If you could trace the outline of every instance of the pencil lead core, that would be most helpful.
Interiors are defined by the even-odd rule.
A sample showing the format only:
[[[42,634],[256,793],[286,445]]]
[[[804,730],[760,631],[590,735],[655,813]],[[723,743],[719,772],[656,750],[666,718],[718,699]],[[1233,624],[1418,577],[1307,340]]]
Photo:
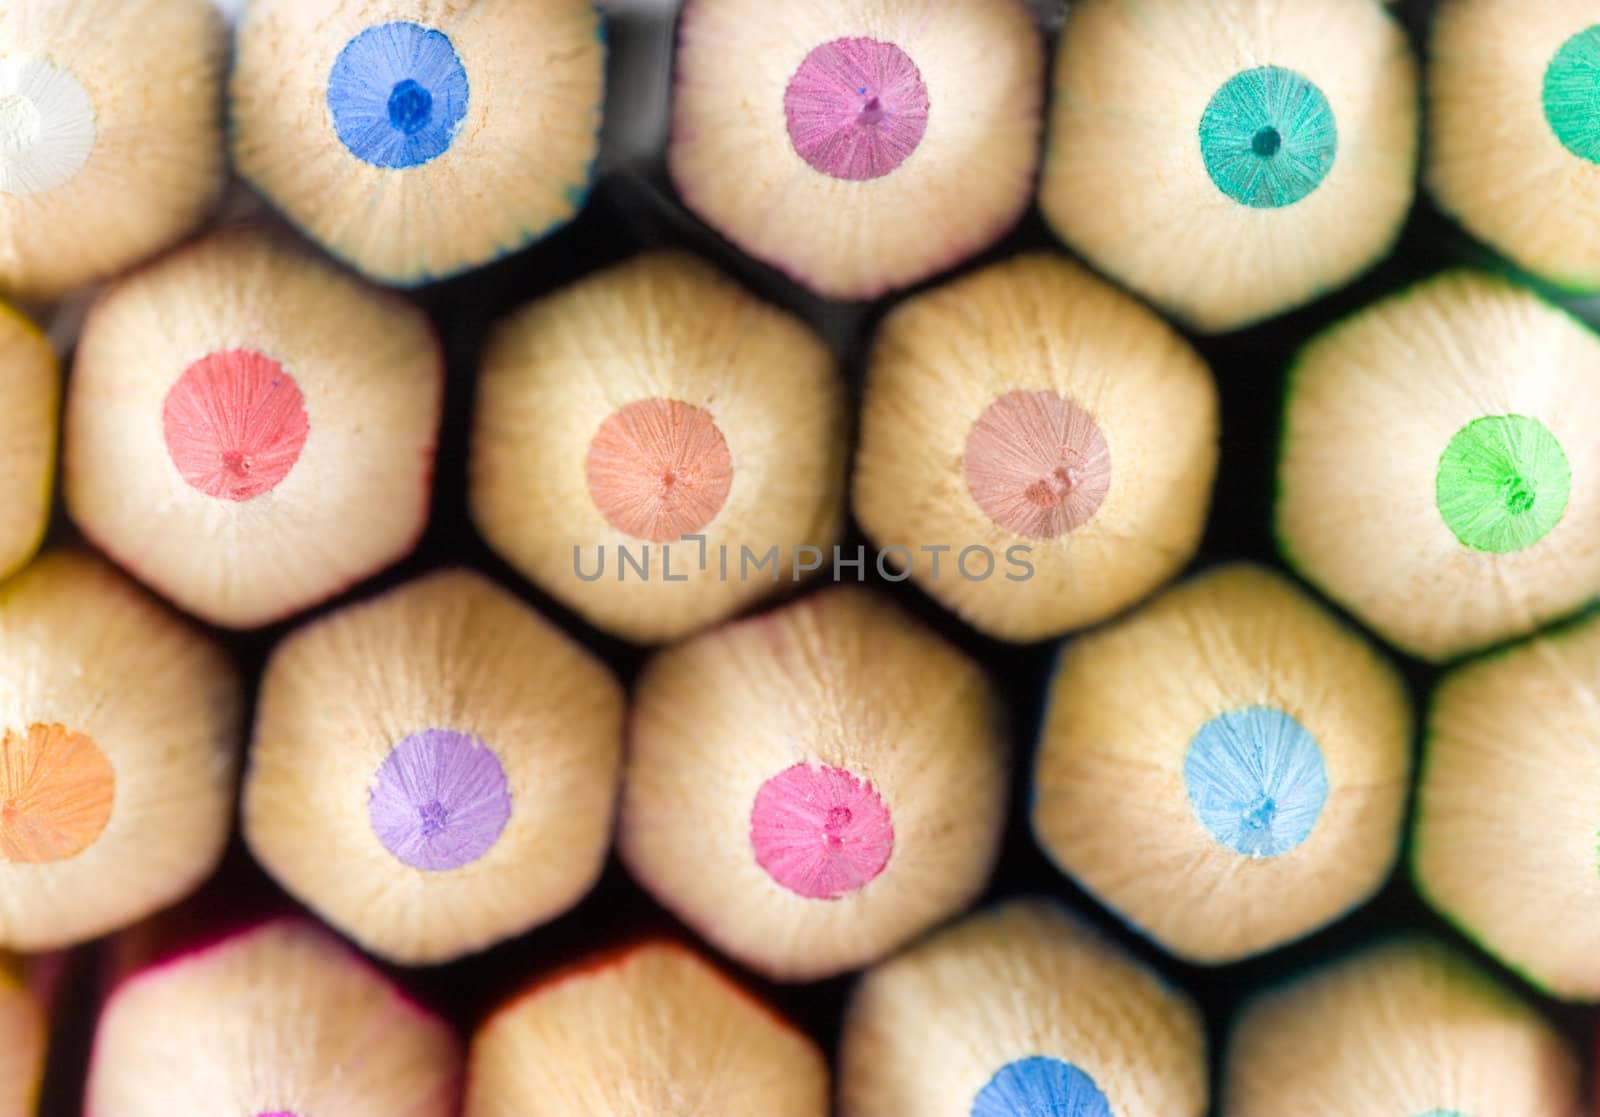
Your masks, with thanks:
[[[1182,771],[1193,811],[1210,835],[1235,852],[1255,859],[1283,855],[1303,843],[1310,835],[1329,794],[1329,784],[1322,751],[1308,730],[1293,716],[1265,705],[1221,713],[1202,726],[1190,743]]]
[[[1436,505],[1443,520],[1460,543],[1475,550],[1496,553],[1510,553],[1531,547],[1551,532],[1564,517],[1571,489],[1571,467],[1559,440],[1542,422],[1526,416],[1506,415],[1481,418],[1462,427],[1451,439],[1440,457],[1436,479]]]
[[[83,85],[72,73],[43,59],[15,53],[0,60],[0,195],[22,196],[45,193],[69,182],[83,166],[95,145],[95,107]]]
[[[1260,210],[1290,206],[1316,191],[1331,170],[1339,147],[1335,114],[1321,89],[1303,75],[1277,66],[1263,66],[1237,73],[1218,89],[1204,111],[1198,129],[1200,151],[1207,172],[1217,189],[1238,203]]]
[[[212,352],[189,365],[168,392],[163,407],[163,436],[172,462],[187,484],[213,498],[237,502],[249,501],[272,490],[287,477],[299,459],[310,430],[302,394],[295,380],[276,361],[248,348]]]
[[[446,871],[460,868],[486,855],[498,841],[511,812],[511,799],[504,769],[495,753],[476,737],[450,729],[430,729],[405,737],[389,753],[378,770],[368,803],[370,825],[383,846],[401,862],[423,871]]]
[[[1050,1057],[1031,1056],[1004,1065],[978,1093],[971,1106],[971,1117],[1054,1117],[1058,1114],[1069,1114],[1073,1117],[1113,1117],[1108,1101],[1091,1076],[1070,1063]]]
[[[0,741],[0,863],[44,863],[71,859],[98,841],[111,817],[116,777],[108,759],[90,738],[59,724],[34,724],[23,733],[8,729]]]
[[[636,538],[667,543],[707,526],[721,510],[731,488],[733,476],[732,458],[724,436],[707,410],[675,400],[655,398],[630,403],[606,418],[591,441],[586,462],[587,483],[593,503],[612,527]]]
[[[412,22],[396,21],[365,28],[344,45],[327,78],[326,101],[338,138],[353,156],[375,167],[404,170],[424,165],[445,154],[451,147],[467,115],[471,94],[469,78],[451,39],[442,32]]]
[[[41,121],[40,115],[34,101],[23,95],[14,93],[0,96],[0,155],[14,156],[30,148],[38,139]]]
[[[1074,531],[1091,521],[1109,492],[1112,474],[1111,453],[1099,425],[1085,409],[1051,391],[1012,391],[997,398],[975,421],[966,440],[963,464],[969,494],[987,516],[1001,528],[1029,538],[1052,538]]]
[[[413,136],[427,126],[431,119],[433,98],[430,92],[414,80],[408,78],[399,82],[394,86],[387,103],[387,109],[390,125],[407,136]]]
[[[919,146],[927,126],[930,99],[920,73],[911,58],[893,43],[862,37],[837,39],[812,49],[795,72],[785,92],[784,106],[790,140],[796,153],[815,170],[840,180],[867,180],[885,176],[901,165]]]
[[[1557,138],[1569,153],[1590,162],[1600,162],[1600,23],[1579,32],[1566,41],[1548,65],[1543,80],[1542,98],[1546,121]]]
[[[842,768],[798,764],[767,780],[758,791],[751,815],[750,836],[757,861],[780,886],[809,899],[835,900],[864,887],[882,872],[892,852],[894,834],[889,811],[871,783]]]

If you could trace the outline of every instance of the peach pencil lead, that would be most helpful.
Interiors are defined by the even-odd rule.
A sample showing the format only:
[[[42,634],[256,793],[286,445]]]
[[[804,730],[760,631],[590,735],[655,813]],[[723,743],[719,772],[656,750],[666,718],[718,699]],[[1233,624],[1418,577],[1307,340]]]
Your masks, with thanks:
[[[906,556],[909,575],[930,594],[988,635],[1015,641],[1040,640],[1105,619],[1134,603],[1174,576],[1194,554],[1203,530],[1218,458],[1218,391],[1204,362],[1172,329],[1138,303],[1065,259],[1030,254],[990,267],[904,301],[880,328],[870,361],[853,492],[856,514],[873,540]],[[948,551],[941,569],[932,565],[940,547]]]
[[[676,639],[724,618],[772,593],[780,574],[793,578],[800,548],[827,549],[840,533],[847,420],[842,382],[824,342],[800,321],[751,297],[735,283],[685,254],[655,254],[602,271],[515,313],[495,331],[484,360],[472,441],[470,501],[475,522],[492,547],[542,588],[605,630],[641,643]]]

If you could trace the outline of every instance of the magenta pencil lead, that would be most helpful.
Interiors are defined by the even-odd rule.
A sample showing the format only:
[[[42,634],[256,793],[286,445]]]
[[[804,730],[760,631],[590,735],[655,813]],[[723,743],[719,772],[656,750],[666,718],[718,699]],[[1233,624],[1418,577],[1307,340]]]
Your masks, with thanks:
[[[685,203],[737,246],[830,298],[869,298],[918,281],[987,247],[1020,217],[1030,195],[1036,162],[1042,97],[1043,43],[1032,15],[1021,0],[817,0],[776,6],[762,0],[688,0],[680,18],[669,169]]]

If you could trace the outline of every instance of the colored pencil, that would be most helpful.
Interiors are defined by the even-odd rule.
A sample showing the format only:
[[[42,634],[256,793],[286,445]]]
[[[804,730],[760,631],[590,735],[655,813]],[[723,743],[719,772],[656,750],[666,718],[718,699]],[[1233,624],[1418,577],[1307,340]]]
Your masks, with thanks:
[[[709,1117],[825,1117],[828,1113],[828,1067],[813,1043],[690,951],[676,945],[652,944],[568,972],[533,987],[493,1015],[475,1034],[471,1051],[465,1117],[652,1117],[668,1114],[703,1114]]]
[[[0,301],[0,446],[5,447],[0,457],[0,578],[8,576],[27,562],[40,547],[49,519],[55,467],[56,437],[61,381],[57,357],[47,338],[21,314]]]
[[[6,714],[0,761],[0,948],[35,951],[72,945],[126,925],[185,895],[210,873],[221,855],[230,824],[241,705],[239,681],[221,650],[96,559],[57,551],[46,555],[0,586],[0,665]]]
[[[1536,5],[1507,0],[1443,0],[1435,6],[1429,44],[1427,185],[1436,203],[1471,232],[1522,268],[1564,288],[1587,292],[1600,289],[1600,129],[1595,126],[1593,89],[1600,72],[1600,13],[1583,0],[1544,0]]]
[[[458,1041],[443,1022],[406,999],[392,984],[326,933],[306,922],[273,922],[145,970],[123,983],[109,999],[98,1023],[87,1085],[86,1117],[169,1117],[174,1114],[238,1114],[248,1117],[451,1117],[457,1113],[463,1066]]]
[[[1222,1117],[1339,1117],[1359,1113],[1390,1113],[1420,1117],[1462,1117],[1499,1113],[1547,1117],[1579,1117],[1579,1067],[1565,1041],[1535,1010],[1464,957],[1428,939],[1402,939],[1320,967],[1304,977],[1255,998],[1238,1018],[1228,1051]]]
[[[227,53],[224,25],[206,0],[8,0],[0,9],[0,293],[36,299],[54,298],[88,282],[112,276],[182,237],[203,221],[220,196],[225,171],[219,101]]]
[[[1203,1117],[1208,1105],[1205,1036],[1199,1015],[1190,999],[1116,946],[1049,902],[1013,901],[969,917],[867,972],[850,1000],[841,1046],[839,1117],[1164,1117]]]
[[[687,0],[680,18],[669,169],[683,202],[735,245],[824,296],[843,299],[872,298],[932,275],[987,247],[1020,218],[1032,190],[1043,96],[1043,41],[1032,15],[1020,0],[814,0],[777,6],[761,0]]]
[[[0,963],[0,1112],[17,1117],[32,1117],[36,1110],[45,1062],[47,1042],[47,1021],[44,1007],[28,985],[15,959],[2,959]]]
[[[601,17],[588,0],[253,0],[240,23],[231,88],[232,153],[239,172],[322,247],[376,281],[409,286],[457,274],[525,246],[571,219],[587,199],[596,156],[603,95],[605,48]]]
[[[904,301],[881,326],[871,359],[854,484],[856,516],[881,548],[899,547],[903,574],[983,632],[1006,640],[1038,640],[1105,619],[1140,599],[1177,573],[1194,554],[1203,531],[1217,462],[1217,390],[1203,361],[1178,335],[1138,303],[1064,259],[1026,255]],[[942,570],[932,563],[945,550]]]
[[[1363,903],[1382,884],[1397,855],[1410,769],[1411,713],[1399,673],[1365,640],[1327,614],[1283,577],[1260,567],[1230,566],[1208,572],[1167,592],[1135,613],[1066,646],[1055,670],[1037,761],[1032,816],[1035,833],[1048,855],[1106,905],[1170,952],[1190,961],[1212,964],[1234,961],[1298,939]]]
[[[1437,687],[1428,721],[1411,859],[1416,884],[1433,905],[1489,951],[1534,984],[1564,998],[1600,1002],[1600,938],[1594,930],[1600,918],[1600,867],[1590,815],[1593,796],[1600,792],[1600,713],[1592,684],[1600,665],[1600,618],[1592,617],[1452,670]]]
[[[320,619],[290,635],[274,652],[264,674],[243,799],[243,831],[255,856],[284,887],[369,951],[402,963],[445,962],[521,932],[564,911],[584,895],[598,878],[609,842],[621,749],[624,695],[609,670],[526,606],[479,575],[459,570],[434,574]]]
[[[1389,253],[1412,204],[1418,144],[1418,70],[1402,28],[1378,0],[1083,0],[1072,5],[1061,37],[1040,205],[1057,234],[1094,266],[1203,333],[1235,329],[1299,306],[1343,285]]]
[[[855,587],[834,588],[752,619],[732,623],[655,655],[636,684],[624,772],[618,851],[638,881],[707,940],[748,967],[779,980],[814,980],[869,963],[970,903],[982,889],[997,852],[1006,790],[1007,749],[996,694],[978,666],[881,597]]]
[[[489,544],[544,590],[605,630],[641,643],[677,638],[724,618],[773,592],[782,567],[794,577],[805,547],[822,554],[840,532],[847,421],[841,381],[825,343],[799,321],[749,296],[743,289],[689,256],[649,255],[599,273],[518,312],[496,330],[483,363],[473,441],[470,500],[475,520]],[[766,570],[749,567],[777,551]]]
[[[92,307],[79,345],[67,398],[64,481],[67,510],[81,529],[129,571],[186,610],[214,624],[246,628],[282,618],[327,597],[406,554],[424,527],[441,395],[442,358],[429,322],[418,310],[256,230],[227,230],[196,243],[118,281]]]
[[[1477,273],[1452,271],[1375,304],[1318,336],[1301,351],[1290,374],[1278,482],[1276,526],[1281,552],[1303,575],[1392,644],[1429,660],[1444,660],[1522,635],[1584,605],[1600,593],[1600,444],[1589,434],[1600,421],[1600,339],[1575,319],[1508,281]]]

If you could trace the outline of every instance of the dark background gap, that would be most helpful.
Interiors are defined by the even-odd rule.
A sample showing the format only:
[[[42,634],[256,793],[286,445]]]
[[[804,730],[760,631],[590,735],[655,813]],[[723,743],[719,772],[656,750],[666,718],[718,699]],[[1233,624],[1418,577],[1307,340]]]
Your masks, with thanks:
[[[410,558],[307,615],[251,633],[216,632],[253,688],[270,650],[287,632],[311,618],[443,566],[462,564],[485,572],[563,625],[630,682],[648,653],[596,631],[537,589],[489,551],[473,527],[465,505],[466,467],[477,363],[489,326],[506,312],[600,268],[654,247],[682,247],[707,258],[763,297],[806,318],[833,344],[854,399],[858,397],[874,325],[903,295],[860,306],[828,304],[739,253],[677,204],[658,144],[642,162],[608,145],[594,196],[573,224],[532,248],[472,274],[413,293],[442,333],[448,365],[445,409],[428,530]],[[1195,996],[1206,1018],[1216,1094],[1229,1025],[1241,1000],[1262,987],[1396,932],[1425,932],[1452,942],[1534,1001],[1570,1036],[1587,1062],[1593,1037],[1590,1011],[1541,997],[1476,948],[1421,902],[1404,869],[1409,848],[1374,900],[1333,926],[1262,958],[1215,968],[1180,964],[1125,927],[1049,864],[1032,840],[1026,811],[1032,755],[1055,645],[1008,646],[968,630],[908,582],[884,583],[869,566],[866,578],[985,665],[1001,687],[1010,709],[1014,762],[1011,807],[1001,860],[982,902],[1023,895],[1057,897]],[[1324,326],[1441,268],[1487,259],[1486,254],[1420,195],[1391,256],[1358,281],[1308,307],[1241,332],[1210,338],[1188,335],[1217,375],[1222,397],[1222,457],[1211,517],[1195,569],[1240,559],[1281,566],[1272,543],[1270,510],[1283,374],[1295,350]],[[597,888],[570,913],[511,942],[449,966],[412,970],[384,967],[397,981],[468,1034],[487,1012],[536,979],[592,951],[663,934],[694,942],[693,935],[632,882],[613,855]],[[54,1042],[41,1115],[76,1115],[108,951],[92,945],[80,951]],[[664,17],[628,10],[610,18],[610,105],[661,111],[660,67],[671,42]],[[197,926],[229,925],[257,915],[300,910],[252,861],[236,831],[220,871],[181,912]],[[767,998],[833,1056],[852,976],[804,986],[775,986],[722,959],[720,964]],[[1034,249],[1065,253],[1032,206],[1016,230],[955,275]],[[1420,724],[1438,671],[1392,652],[1407,677]],[[1408,0],[1395,6],[1419,46],[1431,0]],[[51,537],[55,543],[82,541],[57,507]],[[847,557],[867,541],[852,520],[843,544]],[[1053,25],[1060,0],[1040,0],[1046,23]],[[608,138],[637,122],[607,123]],[[823,583],[812,582],[789,593],[812,592]]]

